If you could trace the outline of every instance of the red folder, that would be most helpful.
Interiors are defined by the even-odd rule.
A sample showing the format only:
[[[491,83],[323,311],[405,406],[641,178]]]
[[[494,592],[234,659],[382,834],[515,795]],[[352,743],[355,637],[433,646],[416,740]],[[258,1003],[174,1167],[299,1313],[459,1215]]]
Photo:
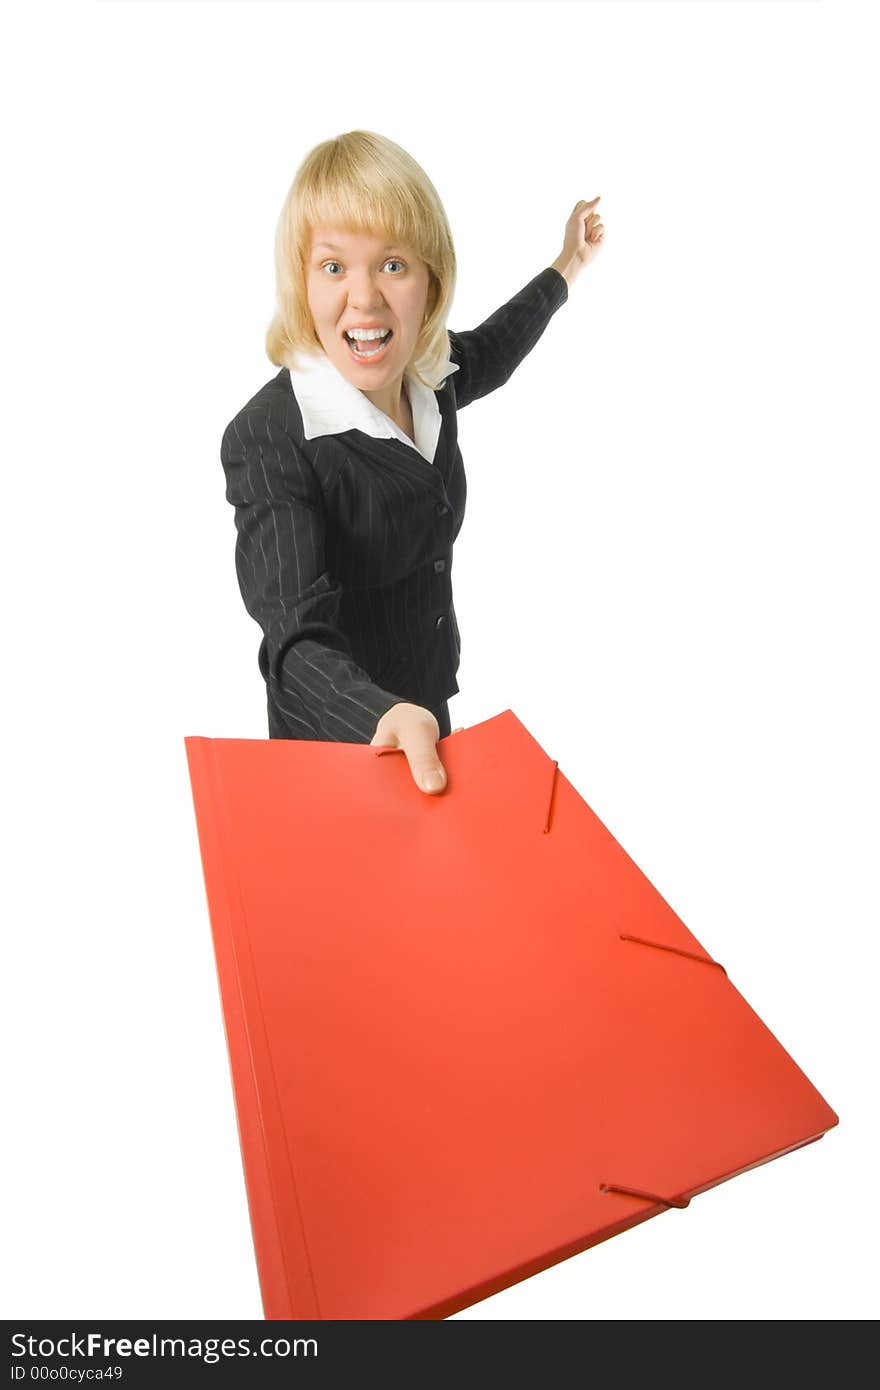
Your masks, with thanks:
[[[737,1175],[821,1137],[838,1119],[798,1066],[511,710],[440,741],[448,788],[433,797],[418,790],[402,751],[365,745],[287,740],[185,739],[224,1017],[249,1207],[265,1316],[270,1319],[439,1319],[453,1313]]]

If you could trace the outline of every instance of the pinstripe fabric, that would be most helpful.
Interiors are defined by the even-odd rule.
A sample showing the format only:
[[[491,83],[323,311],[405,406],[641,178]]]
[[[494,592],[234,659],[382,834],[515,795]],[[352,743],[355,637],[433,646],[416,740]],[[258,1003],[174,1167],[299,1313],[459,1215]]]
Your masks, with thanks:
[[[455,678],[460,658],[460,638],[452,597],[452,552],[465,512],[466,480],[457,437],[456,411],[501,386],[540,338],[554,312],[568,299],[567,281],[555,268],[547,267],[475,330],[449,334],[451,359],[458,367],[435,392],[442,423],[432,464],[409,441],[376,437],[357,427],[308,439],[288,368],[283,368],[244,405],[225,429],[220,447],[228,500],[235,508],[237,578],[246,609],[263,630],[257,664],[266,683],[269,737],[369,743],[382,714],[403,700],[437,710],[459,688]]]

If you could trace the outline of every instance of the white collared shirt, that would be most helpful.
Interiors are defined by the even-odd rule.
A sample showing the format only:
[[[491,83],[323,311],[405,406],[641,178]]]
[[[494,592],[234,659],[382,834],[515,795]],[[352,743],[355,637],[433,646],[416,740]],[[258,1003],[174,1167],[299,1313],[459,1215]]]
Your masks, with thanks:
[[[413,447],[413,442],[397,424],[344,376],[323,350],[316,349],[313,353],[297,353],[294,365],[289,369],[294,392],[302,414],[305,437],[309,439],[356,428],[376,438],[396,438]],[[433,463],[442,422],[435,391],[423,384],[408,371],[404,371],[406,390],[412,411],[416,448],[429,463]],[[458,369],[458,365],[448,360],[443,369],[443,379]]]

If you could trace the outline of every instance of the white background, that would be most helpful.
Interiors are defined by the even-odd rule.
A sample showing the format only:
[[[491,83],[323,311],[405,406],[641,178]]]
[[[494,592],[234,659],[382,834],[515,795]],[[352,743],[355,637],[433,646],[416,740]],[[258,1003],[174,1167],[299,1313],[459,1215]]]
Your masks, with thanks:
[[[4,731],[4,1316],[38,1318],[258,1318],[262,1317],[183,737],[267,737],[264,688],[256,663],[260,634],[240,600],[218,445],[224,425],[275,370],[262,346],[274,299],[272,243],[279,208],[299,161],[318,140],[361,126],[404,144],[434,180],[451,221],[461,268],[450,328],[472,328],[557,256],[572,205],[599,193],[607,241],[512,382],[459,417],[470,502],[455,557],[455,593],[464,646],[453,726],[514,710],[841,1116],[822,1142],[751,1172],[457,1315],[475,1319],[843,1319],[872,1317],[877,1235],[877,549],[878,217],[868,5],[848,3],[112,3],[7,6],[2,99],[7,138],[3,469]],[[441,876],[425,891],[455,893]]]

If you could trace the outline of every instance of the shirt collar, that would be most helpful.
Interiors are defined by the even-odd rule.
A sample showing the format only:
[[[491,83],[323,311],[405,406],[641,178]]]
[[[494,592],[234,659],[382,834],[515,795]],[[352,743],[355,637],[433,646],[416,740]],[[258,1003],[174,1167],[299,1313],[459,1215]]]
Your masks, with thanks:
[[[306,439],[357,429],[376,438],[396,438],[413,448],[413,441],[358,388],[349,382],[321,348],[309,353],[297,352],[289,369],[294,391],[302,416]],[[404,371],[407,393],[412,409],[416,449],[433,464],[442,421],[435,391],[421,383],[410,371]],[[447,361],[442,370],[442,379],[459,369],[457,364]]]

